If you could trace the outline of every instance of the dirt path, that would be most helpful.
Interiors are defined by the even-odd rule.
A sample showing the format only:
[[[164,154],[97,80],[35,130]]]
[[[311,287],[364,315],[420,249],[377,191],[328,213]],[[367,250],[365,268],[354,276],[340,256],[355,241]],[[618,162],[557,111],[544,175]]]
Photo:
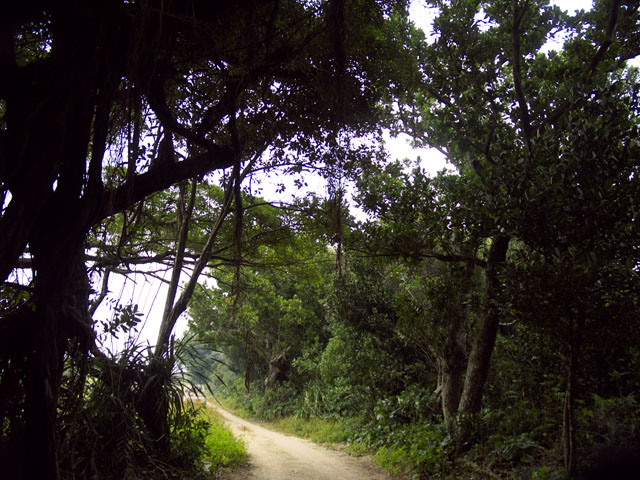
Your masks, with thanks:
[[[239,418],[211,404],[209,404],[220,412],[235,434],[243,437],[246,442],[250,458],[248,467],[222,477],[226,480],[372,480],[390,480],[390,477],[374,465],[369,457],[352,457],[340,452],[326,449],[306,440],[272,431]]]

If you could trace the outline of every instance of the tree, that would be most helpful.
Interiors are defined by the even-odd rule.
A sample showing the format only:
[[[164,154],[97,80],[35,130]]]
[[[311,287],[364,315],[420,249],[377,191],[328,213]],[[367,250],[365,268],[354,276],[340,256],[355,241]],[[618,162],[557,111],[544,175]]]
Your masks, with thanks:
[[[425,332],[432,330],[440,333],[426,343],[438,360],[438,372],[443,414],[449,433],[463,445],[468,441],[470,423],[468,418],[479,411],[482,390],[488,373],[488,362],[498,326],[496,300],[497,265],[504,262],[508,242],[502,235],[492,238],[496,231],[492,218],[485,213],[486,201],[470,175],[449,174],[442,172],[431,180],[419,166],[408,172],[400,162],[387,166],[383,172],[368,172],[359,181],[359,201],[375,218],[363,226],[364,247],[360,247],[365,254],[404,258],[408,264],[422,262],[407,279],[403,311],[405,317],[412,315],[416,317],[410,328]],[[470,332],[473,318],[478,322],[475,330]],[[483,279],[479,280],[476,269],[482,269]]]
[[[431,351],[424,349],[424,337],[410,329],[411,319],[403,318],[405,300],[402,288],[407,272],[400,263],[384,259],[360,257],[347,249],[344,269],[334,282],[334,290],[329,302],[332,336],[321,358],[320,369],[327,392],[337,391],[339,397],[332,400],[339,407],[335,413],[351,413],[371,422],[375,417],[375,410],[388,398],[414,386],[424,387],[432,377],[426,374],[424,365],[431,363]]]
[[[247,387],[253,378],[261,378],[265,390],[275,390],[286,379],[293,383],[297,380],[292,368],[295,360],[317,343],[324,344],[326,335],[326,311],[323,305],[328,279],[335,264],[333,256],[325,243],[298,230],[294,219],[301,214],[292,214],[269,205],[261,205],[247,212],[246,222],[255,233],[258,238],[255,249],[244,249],[243,262],[239,265],[231,264],[214,272],[215,283],[209,287],[199,287],[189,311],[191,332],[208,345],[225,352],[243,351],[244,364],[231,366],[236,372],[244,371]],[[270,239],[265,233],[276,228],[282,231]]]
[[[594,244],[601,244],[611,254],[627,243],[626,235],[635,230],[634,203],[629,194],[635,187],[636,143],[633,139],[637,121],[637,86],[635,70],[625,68],[625,61],[638,55],[638,5],[619,2],[595,2],[592,10],[571,16],[545,2],[490,2],[434,3],[439,13],[434,22],[435,41],[417,47],[418,67],[423,79],[413,102],[399,106],[398,129],[412,132],[415,142],[440,149],[463,176],[468,176],[485,199],[481,213],[490,220],[492,250],[487,256],[485,288],[486,314],[476,330],[477,342],[470,355],[460,412],[472,414],[479,411],[482,385],[486,377],[501,314],[496,308],[504,287],[501,281],[510,244],[516,239],[545,254],[574,252],[572,263],[588,268]],[[562,50],[543,53],[543,45],[558,31],[569,33]],[[575,455],[567,454],[567,469],[575,471]],[[608,236],[610,231],[623,232],[616,240]]]
[[[3,342],[0,352],[2,403],[21,405],[19,418],[3,436],[9,446],[6,455],[16,466],[16,478],[57,478],[57,403],[65,354],[78,343],[85,359],[93,343],[84,252],[88,232],[101,221],[129,209],[150,195],[187,179],[235,166],[235,171],[271,140],[281,152],[292,138],[301,143],[291,149],[301,152],[305,132],[313,132],[318,144],[346,126],[364,131],[375,123],[371,111],[386,73],[371,63],[367,50],[384,41],[384,18],[396,6],[364,2],[355,6],[336,1],[318,5],[270,2],[164,4],[156,1],[51,4],[36,1],[8,7],[2,20],[0,97],[1,101],[0,176],[3,203],[0,221],[0,275],[7,296],[24,289],[30,294],[2,315],[3,339],[21,339]],[[12,271],[26,265],[33,273],[31,284],[14,285]],[[156,147],[146,150],[144,140],[155,133]],[[33,455],[41,461],[27,461]]]

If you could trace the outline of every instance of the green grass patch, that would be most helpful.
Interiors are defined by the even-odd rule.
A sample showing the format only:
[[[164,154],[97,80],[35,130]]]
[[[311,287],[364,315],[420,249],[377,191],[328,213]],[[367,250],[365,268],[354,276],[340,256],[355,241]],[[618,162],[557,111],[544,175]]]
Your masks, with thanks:
[[[319,444],[335,444],[346,443],[353,433],[351,426],[345,420],[327,420],[315,417],[307,419],[290,416],[275,420],[269,424],[276,430],[308,439]]]
[[[223,408],[242,418],[273,429],[282,433],[286,433],[310,440],[316,443],[326,445],[347,443],[354,433],[354,428],[351,422],[345,419],[333,420],[329,420],[316,417],[307,418],[292,416],[277,418],[271,421],[266,421],[257,417],[247,410],[241,402],[231,397],[218,399]]]
[[[245,442],[240,438],[235,437],[229,428],[217,413],[208,407],[203,407],[203,413],[210,425],[205,439],[207,450],[204,461],[210,465],[210,471],[215,472],[237,468],[245,464],[248,458]]]
[[[249,420],[260,423],[264,423],[264,421],[259,419],[248,410],[244,405],[240,398],[232,396],[226,397],[221,396],[217,396],[209,399],[213,403],[217,403],[222,406],[223,409],[228,411],[239,417],[244,419]]]

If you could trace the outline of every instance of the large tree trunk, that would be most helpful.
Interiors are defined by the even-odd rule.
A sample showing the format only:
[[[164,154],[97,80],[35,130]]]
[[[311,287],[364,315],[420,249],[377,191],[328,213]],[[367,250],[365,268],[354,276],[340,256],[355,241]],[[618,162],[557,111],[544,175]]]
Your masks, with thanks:
[[[34,173],[35,177],[43,180],[34,182],[35,189],[27,194],[39,201],[22,200],[19,192],[30,187],[33,177],[21,174],[11,190],[17,192],[7,210],[13,206],[30,218],[21,220],[12,226],[22,231],[17,252],[22,251],[28,240],[34,276],[29,329],[25,332],[29,337],[24,376],[24,441],[26,458],[19,477],[30,479],[59,479],[57,455],[58,440],[57,435],[58,398],[61,382],[64,357],[69,339],[80,338],[86,342],[91,336],[88,302],[89,288],[84,261],[84,242],[87,230],[85,224],[89,211],[82,208],[79,201],[85,168],[92,114],[89,105],[91,87],[79,81],[71,81],[65,87],[59,80],[53,91],[45,90],[43,104],[51,104],[52,110],[20,112],[13,120],[24,121],[23,139],[28,145],[22,148],[21,165],[26,169],[44,169],[42,174]],[[59,166],[54,193],[52,187],[54,173]],[[10,216],[4,215],[3,220],[12,221]]]
[[[496,295],[500,289],[499,274],[506,259],[506,255],[510,239],[505,236],[497,236],[493,240],[489,253],[485,270],[485,287],[482,313],[474,335],[474,339],[471,352],[468,359],[465,380],[458,410],[458,416],[459,424],[456,438],[459,452],[463,451],[469,447],[469,441],[472,433],[473,419],[480,410],[483,388],[489,371],[490,361],[498,330],[500,314],[496,304]]]
[[[30,479],[50,478],[55,479],[59,478],[57,455],[57,417],[56,413],[57,401],[60,384],[60,344],[57,333],[55,317],[52,311],[46,311],[37,316],[38,323],[33,344],[34,350],[28,362],[24,411],[25,426],[24,441],[25,456],[22,471],[23,478]]]
[[[166,357],[162,359],[152,355],[144,371],[142,381],[143,385],[137,400],[136,408],[155,444],[162,452],[168,452],[170,447],[170,432],[169,417],[170,401],[168,389],[171,378],[171,373],[173,366],[172,359]]]
[[[33,344],[29,355],[24,416],[26,423],[25,438],[27,457],[25,468],[25,479],[59,478],[57,454],[58,441],[57,434],[58,396],[61,383],[64,357],[70,339],[78,339],[87,349],[93,338],[88,305],[89,285],[84,260],[84,233],[73,226],[73,221],[65,221],[59,213],[56,217],[48,217],[42,232],[37,229],[30,242],[34,263],[35,274]],[[50,228],[49,221],[58,224],[56,229]],[[37,457],[37,461],[29,460]]]
[[[447,358],[442,358],[438,360],[438,367],[440,371],[441,383],[440,387],[441,393],[443,416],[448,433],[452,436],[456,436],[456,426],[455,421],[463,386],[462,377],[464,371],[465,361],[464,352],[455,353]]]
[[[268,363],[268,372],[267,376],[264,381],[265,390],[275,390],[278,384],[278,382],[282,374],[282,371],[277,361]]]
[[[463,387],[463,375],[465,367],[467,332],[471,307],[468,299],[474,290],[474,277],[475,267],[472,263],[468,263],[463,276],[460,280],[457,304],[453,317],[450,321],[442,351],[439,353],[438,364],[441,384],[440,385],[444,421],[448,432],[453,438],[456,434],[456,419]]]

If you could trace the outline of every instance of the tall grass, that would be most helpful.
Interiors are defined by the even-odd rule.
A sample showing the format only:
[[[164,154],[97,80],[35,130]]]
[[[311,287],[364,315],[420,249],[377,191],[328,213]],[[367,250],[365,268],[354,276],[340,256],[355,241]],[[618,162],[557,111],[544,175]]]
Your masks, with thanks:
[[[237,468],[246,463],[248,456],[245,443],[242,438],[235,437],[229,428],[222,419],[219,414],[206,405],[201,411],[204,418],[209,424],[205,439],[206,449],[204,457],[205,464],[209,465],[209,471],[216,475],[220,472]]]

